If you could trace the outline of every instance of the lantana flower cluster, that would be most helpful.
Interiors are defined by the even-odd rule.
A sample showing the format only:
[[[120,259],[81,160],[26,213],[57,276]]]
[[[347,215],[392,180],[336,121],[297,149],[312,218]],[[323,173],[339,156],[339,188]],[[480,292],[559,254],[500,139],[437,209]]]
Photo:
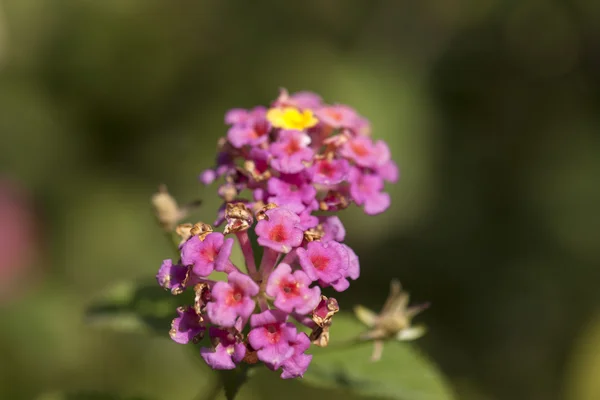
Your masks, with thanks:
[[[179,261],[164,260],[157,275],[159,284],[176,295],[188,290],[194,292],[194,302],[178,308],[169,334],[176,343],[198,343],[208,335],[211,344],[199,350],[202,357],[213,369],[233,369],[242,362],[253,364],[261,362],[273,370],[281,370],[281,378],[302,377],[313,357],[306,353],[311,344],[326,346],[329,340],[329,328],[339,308],[336,298],[324,296],[323,290],[342,292],[360,275],[359,259],[353,250],[344,243],[345,228],[335,213],[355,202],[368,214],[378,214],[390,205],[389,195],[383,191],[384,182],[398,180],[398,169],[391,159],[388,146],[382,141],[372,141],[369,122],[345,104],[327,105],[314,93],[302,92],[291,95],[283,90],[270,108],[234,109],[226,113],[225,122],[230,126],[226,137],[219,140],[217,166],[201,173],[200,180],[207,185],[222,179],[217,191],[224,201],[213,226],[203,223],[178,225],[176,231],[181,237]],[[244,258],[245,269],[231,262],[231,253],[236,241]],[[226,280],[214,281],[214,272],[226,273]],[[222,232],[215,228],[224,225]]]

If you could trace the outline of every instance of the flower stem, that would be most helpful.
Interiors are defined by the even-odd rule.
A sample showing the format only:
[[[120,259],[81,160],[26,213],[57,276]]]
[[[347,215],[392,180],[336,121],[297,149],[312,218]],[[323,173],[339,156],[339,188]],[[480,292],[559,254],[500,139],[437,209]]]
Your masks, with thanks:
[[[260,269],[262,276],[262,281],[266,281],[276,264],[277,258],[279,253],[274,250],[269,248],[265,248],[261,262]]]
[[[236,235],[240,244],[245,261],[247,269],[250,275],[254,279],[258,278],[258,273],[255,262],[254,255],[251,243],[247,231],[236,232]]]
[[[282,261],[280,262],[288,264],[291,266],[294,262],[296,258],[296,252],[294,248],[292,251],[285,255]]]

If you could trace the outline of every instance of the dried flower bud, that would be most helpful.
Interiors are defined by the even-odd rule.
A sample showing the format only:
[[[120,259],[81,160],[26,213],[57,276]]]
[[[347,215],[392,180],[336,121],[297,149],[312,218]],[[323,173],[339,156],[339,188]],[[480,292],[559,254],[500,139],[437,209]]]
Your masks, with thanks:
[[[207,304],[211,299],[211,291],[209,285],[206,283],[199,283],[194,286],[195,297],[194,304],[194,309],[199,316],[204,312]]]
[[[256,219],[259,221],[264,219],[268,219],[268,217],[266,214],[266,212],[277,207],[278,206],[274,203],[268,203],[265,205],[255,213],[256,215]]]
[[[312,343],[319,347],[327,347],[329,340],[330,335],[329,330],[329,326],[325,327],[318,327],[314,329],[311,333],[309,337]]]
[[[348,207],[350,203],[347,197],[341,193],[337,191],[329,191],[326,195],[323,200],[319,202],[319,206],[320,210],[325,211],[331,211],[340,210],[344,209]]]
[[[332,323],[332,318],[339,310],[339,304],[335,298],[328,298],[321,294],[321,301],[313,311],[312,315],[312,319],[316,326],[311,333],[310,338],[313,343],[314,344],[321,347],[327,347],[329,340],[329,329]]]
[[[325,234],[322,224],[320,224],[313,228],[309,229],[305,231],[304,232],[304,239],[308,242],[316,241],[317,240],[321,240],[322,238]]]
[[[205,239],[207,235],[213,232],[213,229],[211,225],[201,222],[197,222],[199,223],[194,224],[190,231],[190,232],[192,236],[197,235],[202,241]]]
[[[226,205],[225,216],[227,223],[223,233],[226,235],[233,232],[234,233],[246,230],[252,226],[254,219],[250,210],[244,203],[239,202],[237,203],[229,203]]]
[[[193,235],[191,232],[193,225],[190,223],[179,224],[175,229],[175,233],[181,238],[181,240],[180,244],[182,244],[189,239]]]
[[[178,221],[182,218],[182,214],[176,201],[169,193],[165,185],[161,185],[158,190],[158,192],[153,195],[151,200],[157,220],[158,220],[165,231],[172,231]]]

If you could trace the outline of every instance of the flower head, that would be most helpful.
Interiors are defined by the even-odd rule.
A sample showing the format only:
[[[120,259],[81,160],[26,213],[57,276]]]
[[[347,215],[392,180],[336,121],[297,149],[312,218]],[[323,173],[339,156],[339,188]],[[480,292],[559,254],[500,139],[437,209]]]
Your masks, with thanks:
[[[367,215],[383,212],[390,204],[390,197],[384,190],[384,183],[398,180],[398,169],[385,142],[372,140],[369,122],[348,106],[340,104],[328,105],[318,95],[308,92],[289,93],[283,89],[269,108],[233,109],[226,113],[227,134],[218,141],[216,164],[200,174],[199,179],[204,185],[217,184],[216,192],[223,201],[216,213],[215,228],[205,223],[180,223],[180,219],[188,214],[165,190],[154,197],[153,202],[162,226],[169,231],[175,230],[179,238],[180,260],[164,260],[155,278],[161,286],[175,295],[192,289],[193,302],[178,309],[170,331],[172,339],[179,343],[197,342],[208,332],[211,344],[201,349],[201,356],[213,369],[233,369],[241,363],[255,364],[262,361],[271,370],[280,370],[283,379],[302,377],[313,358],[306,353],[311,344],[322,347],[329,343],[331,326],[340,307],[336,299],[322,295],[323,290],[345,291],[360,274],[359,257],[345,242],[346,231],[336,212],[354,204],[362,207]],[[370,338],[379,338],[383,328],[379,317],[370,319]],[[237,242],[245,265],[236,265],[231,256]],[[289,319],[305,326],[307,333],[300,331]]]

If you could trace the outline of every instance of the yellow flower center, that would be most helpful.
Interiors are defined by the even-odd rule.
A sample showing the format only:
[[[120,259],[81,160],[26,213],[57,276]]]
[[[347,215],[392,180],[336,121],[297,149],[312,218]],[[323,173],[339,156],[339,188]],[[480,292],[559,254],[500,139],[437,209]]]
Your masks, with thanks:
[[[273,108],[267,111],[267,118],[273,127],[286,129],[303,130],[315,126],[318,122],[311,110],[305,110],[301,113],[297,108],[291,107],[284,108]]]

